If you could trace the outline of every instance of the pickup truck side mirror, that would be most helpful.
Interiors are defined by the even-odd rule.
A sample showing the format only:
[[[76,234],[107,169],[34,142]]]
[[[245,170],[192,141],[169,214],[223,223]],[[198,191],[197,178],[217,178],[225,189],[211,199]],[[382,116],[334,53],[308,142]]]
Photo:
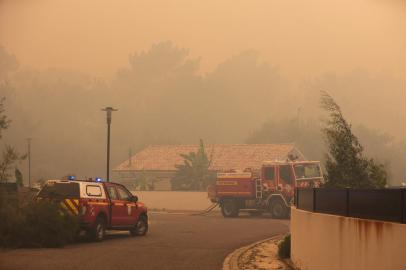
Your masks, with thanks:
[[[134,203],[138,202],[138,198],[135,194],[134,196],[132,196],[130,200],[133,202],[136,202]]]

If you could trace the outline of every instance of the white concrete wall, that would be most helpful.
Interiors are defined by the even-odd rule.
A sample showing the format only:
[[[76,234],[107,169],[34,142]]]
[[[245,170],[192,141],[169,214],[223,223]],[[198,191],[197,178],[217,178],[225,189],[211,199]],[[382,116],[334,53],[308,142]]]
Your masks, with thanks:
[[[203,210],[207,208],[212,204],[207,196],[207,192],[192,192],[170,191],[132,191],[133,194],[138,196],[139,200],[140,201],[145,203],[149,209],[183,210],[190,211],[193,210]]]
[[[291,253],[292,261],[302,270],[376,270],[406,270],[406,225],[402,224],[344,217],[310,212],[299,210],[293,207],[291,214],[291,237],[292,245]]]

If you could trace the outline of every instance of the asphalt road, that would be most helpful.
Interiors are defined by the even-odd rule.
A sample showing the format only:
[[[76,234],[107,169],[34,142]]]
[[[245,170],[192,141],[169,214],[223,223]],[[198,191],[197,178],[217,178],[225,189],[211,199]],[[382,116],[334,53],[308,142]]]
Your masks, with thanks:
[[[288,232],[289,221],[283,220],[275,220],[268,217],[254,217],[244,216],[234,219],[226,219],[218,214],[207,216],[193,216],[185,214],[156,214],[150,214],[150,230],[147,236],[131,238],[127,232],[111,233],[105,241],[101,243],[82,242],[57,249],[23,249],[0,251],[0,270],[17,269],[34,269],[79,270],[83,269],[96,270],[113,269],[126,270],[135,269],[139,270],[190,269],[202,269],[206,270],[221,269],[223,261],[228,254],[237,248],[274,235]]]

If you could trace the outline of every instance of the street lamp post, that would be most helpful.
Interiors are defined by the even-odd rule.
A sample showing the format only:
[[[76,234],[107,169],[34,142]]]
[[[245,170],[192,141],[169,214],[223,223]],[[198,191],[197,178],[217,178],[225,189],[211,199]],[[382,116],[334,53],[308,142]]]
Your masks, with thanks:
[[[109,182],[110,177],[110,128],[112,117],[112,112],[118,110],[111,107],[107,107],[103,109],[102,110],[102,111],[106,111],[107,121],[107,166],[106,181]]]
[[[28,148],[28,152],[27,150],[28,158],[28,185],[30,189],[31,187],[31,142],[32,138],[27,138],[28,146],[27,144]]]

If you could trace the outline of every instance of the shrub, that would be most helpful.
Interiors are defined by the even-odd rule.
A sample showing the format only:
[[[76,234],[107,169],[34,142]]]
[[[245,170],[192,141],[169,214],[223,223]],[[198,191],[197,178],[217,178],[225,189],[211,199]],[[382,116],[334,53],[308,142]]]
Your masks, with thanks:
[[[19,245],[19,239],[17,242],[17,236],[19,233],[19,229],[24,222],[23,217],[21,211],[17,211],[16,203],[17,205],[18,203],[15,196],[4,196],[4,192],[0,199],[0,246],[12,246]]]
[[[57,204],[47,201],[31,201],[27,203],[23,203],[13,200],[7,201],[3,199],[0,205],[0,246],[9,247],[60,247],[73,241],[79,229],[79,226],[77,218],[61,211]]]
[[[289,234],[284,237],[284,238],[280,243],[279,241],[278,248],[278,256],[283,259],[288,258],[290,258],[291,248],[291,235]]]

